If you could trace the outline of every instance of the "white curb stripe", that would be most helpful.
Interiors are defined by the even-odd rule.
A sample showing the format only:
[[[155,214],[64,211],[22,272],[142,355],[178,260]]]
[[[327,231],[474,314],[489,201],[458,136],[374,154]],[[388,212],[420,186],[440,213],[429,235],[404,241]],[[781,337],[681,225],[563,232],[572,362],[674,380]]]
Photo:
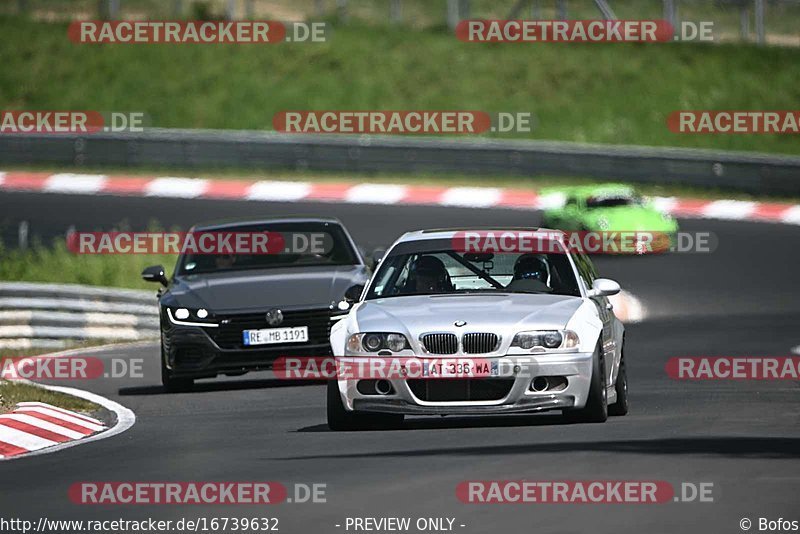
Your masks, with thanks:
[[[709,203],[703,210],[703,215],[710,218],[739,220],[748,218],[752,214],[756,207],[754,202],[731,200],[720,200]]]
[[[440,204],[447,206],[480,207],[487,207],[496,205],[500,201],[502,194],[502,190],[497,188],[467,187],[453,187],[445,191],[441,197]]]
[[[653,197],[652,202],[655,208],[663,213],[671,213],[675,208],[678,203],[678,199],[674,197]]]
[[[0,441],[30,451],[37,450],[57,445],[57,442],[45,439],[4,425],[0,425]]]
[[[536,208],[541,210],[559,208],[565,204],[566,200],[566,195],[563,193],[549,193],[545,195],[540,195],[537,199]]]
[[[311,192],[312,188],[311,184],[302,182],[261,181],[259,181],[249,187],[245,199],[249,200],[272,201],[295,201],[305,199]]]
[[[1,416],[0,415],[0,420],[5,419],[15,420],[39,428],[74,439],[81,439],[85,435],[68,428],[22,413],[11,413]]]
[[[781,220],[785,223],[791,224],[800,225],[800,206],[793,206],[782,213]]]
[[[404,199],[407,193],[407,188],[401,185],[383,184],[374,184],[364,183],[352,187],[348,190],[345,197],[345,201],[352,203],[392,204],[395,204]]]
[[[199,179],[172,177],[159,177],[149,182],[145,189],[147,196],[178,198],[195,198],[202,195],[206,190],[208,186],[208,181],[203,179]]]
[[[92,423],[70,415],[64,414],[49,408],[34,406],[25,406],[17,409],[15,412],[22,413],[26,412],[37,413],[57,418],[62,420],[82,427],[92,431],[97,432],[104,430],[104,426]]]
[[[60,173],[51,175],[46,181],[44,186],[44,190],[49,192],[72,193],[95,193],[101,190],[109,177],[104,175]]]

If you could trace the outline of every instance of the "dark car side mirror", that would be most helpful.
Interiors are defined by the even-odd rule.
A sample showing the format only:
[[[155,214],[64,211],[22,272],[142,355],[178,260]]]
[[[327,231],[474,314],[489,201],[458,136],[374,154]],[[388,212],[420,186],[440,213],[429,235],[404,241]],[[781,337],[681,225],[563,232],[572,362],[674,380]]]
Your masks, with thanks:
[[[142,279],[149,282],[157,282],[161,283],[165,287],[168,285],[169,281],[165,275],[164,267],[160,265],[155,266],[151,266],[144,269],[141,274]]]
[[[362,284],[358,284],[350,287],[345,291],[344,297],[347,301],[352,302],[357,301],[360,297],[363,291],[365,286]]]

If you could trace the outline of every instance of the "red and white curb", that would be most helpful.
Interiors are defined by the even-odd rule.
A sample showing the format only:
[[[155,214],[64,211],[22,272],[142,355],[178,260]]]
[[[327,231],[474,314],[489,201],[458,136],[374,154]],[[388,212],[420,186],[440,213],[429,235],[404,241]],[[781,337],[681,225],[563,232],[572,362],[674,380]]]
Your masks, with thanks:
[[[96,194],[147,197],[240,200],[282,202],[338,202],[358,204],[382,204],[437,205],[455,207],[490,208],[543,209],[561,206],[565,200],[562,193],[541,194],[529,189],[478,187],[455,187],[391,184],[308,182],[300,181],[213,180],[197,178],[165,177],[134,177],[93,174],[18,172],[0,172],[0,190],[44,192],[67,194]],[[786,203],[699,199],[670,197],[655,197],[654,202],[660,210],[679,217],[756,221],[800,225],[800,205]]]
[[[20,402],[11,414],[0,415],[0,462],[55,452],[75,446],[113,437],[131,428],[135,423],[136,417],[133,411],[109,399],[94,393],[74,388],[33,383],[27,380],[15,380],[14,383],[24,383],[47,390],[61,393],[86,400],[102,407],[114,414],[116,420],[110,428],[104,423],[93,418],[37,402]],[[112,344],[80,349],[75,349],[38,356],[57,358],[101,352],[124,346],[140,346],[146,342],[123,344]],[[51,433],[46,435],[42,432],[47,431]],[[27,426],[20,425],[19,420]],[[8,421],[19,421],[12,424]]]
[[[0,415],[0,458],[7,458],[40,450],[88,437],[106,429],[106,424],[96,419],[40,402],[20,402],[11,413]]]

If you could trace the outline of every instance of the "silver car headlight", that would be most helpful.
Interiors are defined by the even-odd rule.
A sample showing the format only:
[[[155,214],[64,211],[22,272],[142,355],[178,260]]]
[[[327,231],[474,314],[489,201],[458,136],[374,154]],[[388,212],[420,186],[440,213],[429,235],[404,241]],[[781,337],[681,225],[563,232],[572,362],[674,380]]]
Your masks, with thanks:
[[[170,322],[177,325],[192,326],[217,327],[218,325],[213,316],[208,310],[204,308],[194,309],[181,307],[173,308],[168,307],[166,310]]]
[[[376,353],[385,350],[393,352],[399,352],[406,349],[410,349],[410,345],[405,335],[398,333],[371,332],[367,333],[359,333],[351,335],[348,339],[347,344],[347,350],[352,353],[363,353],[361,354]]]
[[[568,330],[559,331],[557,330],[546,330],[544,331],[525,331],[517,333],[514,337],[511,344],[512,347],[518,347],[525,350],[565,350],[576,349],[579,345],[580,341],[578,336],[574,331]]]

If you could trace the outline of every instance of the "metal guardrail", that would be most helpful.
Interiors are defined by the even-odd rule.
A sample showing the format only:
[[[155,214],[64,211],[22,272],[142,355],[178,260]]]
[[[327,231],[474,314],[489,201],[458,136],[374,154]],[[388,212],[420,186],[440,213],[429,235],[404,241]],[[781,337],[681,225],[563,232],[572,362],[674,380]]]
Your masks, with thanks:
[[[581,144],[559,142],[483,139],[423,138],[382,136],[304,135],[248,131],[184,130],[152,129],[143,133],[47,134],[7,134],[0,136],[0,164],[53,164],[62,166],[163,167],[208,169],[223,168],[287,169],[357,173],[396,172],[451,172],[480,175],[557,175],[626,180],[632,182],[659,184],[668,183],[707,188],[723,188],[763,194],[797,194],[800,190],[800,157],[693,149]]]
[[[66,347],[72,340],[96,340],[129,341],[159,337],[158,316],[154,292],[76,285],[43,284],[16,282],[1,282],[0,287],[0,349],[16,349],[39,348],[53,349]]]

